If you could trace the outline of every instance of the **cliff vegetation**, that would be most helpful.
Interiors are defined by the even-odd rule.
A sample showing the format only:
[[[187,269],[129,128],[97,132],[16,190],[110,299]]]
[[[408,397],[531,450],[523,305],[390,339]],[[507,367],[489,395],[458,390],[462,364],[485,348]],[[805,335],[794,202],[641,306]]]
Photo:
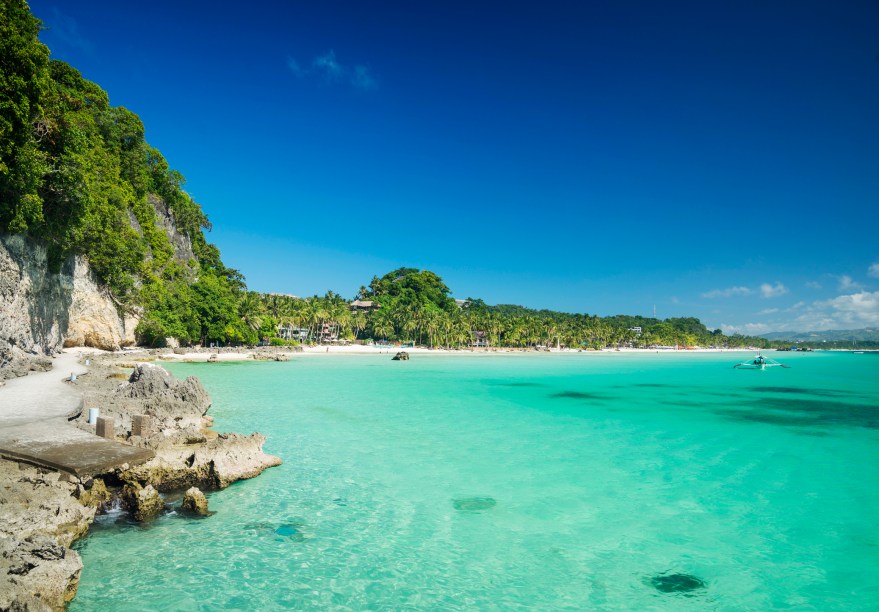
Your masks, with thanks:
[[[23,0],[1,0],[0,11],[0,234],[23,234],[47,250],[47,271],[57,273],[71,256],[84,255],[101,283],[106,285],[121,311],[137,312],[141,319],[136,331],[140,343],[161,344],[167,336],[184,342],[254,342],[258,338],[237,313],[244,290],[243,276],[223,264],[218,249],[204,238],[211,225],[202,208],[184,190],[185,179],[145,140],[143,123],[136,114],[121,106],[111,106],[108,94],[66,63],[51,58],[49,49],[38,40],[41,22],[32,15]]]

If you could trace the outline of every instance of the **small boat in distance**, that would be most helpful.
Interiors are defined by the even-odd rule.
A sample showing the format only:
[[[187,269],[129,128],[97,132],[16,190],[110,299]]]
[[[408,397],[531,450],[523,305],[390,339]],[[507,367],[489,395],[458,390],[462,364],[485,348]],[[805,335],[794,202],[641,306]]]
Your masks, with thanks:
[[[761,354],[757,354],[754,359],[737,364],[732,367],[736,368],[764,370],[769,367],[778,367],[789,368],[789,366],[765,357]]]

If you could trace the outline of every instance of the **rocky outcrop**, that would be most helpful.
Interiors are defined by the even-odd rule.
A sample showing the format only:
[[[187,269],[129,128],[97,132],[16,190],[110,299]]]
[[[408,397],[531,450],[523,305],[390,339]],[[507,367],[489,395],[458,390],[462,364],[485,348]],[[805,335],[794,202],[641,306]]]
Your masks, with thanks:
[[[248,436],[235,433],[227,433],[209,437],[204,435],[192,438],[190,444],[180,444],[180,438],[167,437],[163,440],[157,435],[143,443],[156,451],[156,458],[122,472],[118,476],[121,480],[148,483],[162,491],[172,491],[194,486],[207,489],[224,489],[237,480],[255,477],[267,468],[282,464],[280,458],[264,453],[262,449],[266,437],[256,432]]]
[[[0,461],[0,535],[0,610],[33,610],[62,609],[75,595],[82,564],[78,554],[68,548],[75,540],[85,534],[95,514],[95,509],[82,506],[75,497],[77,486],[67,482],[56,473],[8,461]]]
[[[145,463],[119,471],[113,477],[123,482],[151,485],[161,492],[179,491],[193,486],[208,490],[225,488],[237,480],[254,477],[269,467],[280,465],[281,459],[262,452],[265,437],[261,434],[218,433],[209,429],[214,420],[206,414],[211,404],[210,397],[197,378],[191,377],[181,381],[162,368],[150,363],[137,363],[124,383],[108,387],[106,381],[115,379],[119,369],[100,363],[120,359],[109,355],[93,361],[90,377],[81,378],[86,406],[100,406],[101,414],[113,419],[119,433],[132,444],[155,451],[156,457]],[[149,427],[145,435],[133,435],[133,423],[137,415],[149,416]],[[92,428],[86,423],[87,411],[83,411],[78,423],[81,428]]]
[[[141,407],[142,413],[151,416],[157,424],[159,429],[182,429],[193,426],[200,427],[203,419],[211,404],[210,396],[195,376],[181,381],[162,368],[150,363],[141,363],[136,366],[129,378],[128,385],[123,385],[116,390],[115,394],[126,407],[136,403]]]
[[[60,610],[75,596],[82,564],[79,555],[68,547],[85,533],[97,512],[121,502],[135,520],[149,521],[167,508],[160,492],[176,492],[193,486],[204,490],[225,488],[238,479],[252,477],[282,461],[261,451],[265,438],[261,435],[219,434],[209,429],[213,419],[205,414],[211,403],[210,397],[195,377],[179,381],[163,369],[144,362],[135,367],[123,360],[131,354],[92,355],[88,374],[77,377],[76,387],[85,394],[86,406],[99,406],[102,414],[114,417],[118,439],[157,451],[155,459],[136,468],[125,465],[101,477],[73,483],[55,473],[0,459],[0,610]],[[197,514],[209,513],[204,495],[196,488],[187,494],[186,508]],[[87,410],[76,421],[77,426],[94,432],[94,426],[86,424]],[[141,435],[132,435],[132,423],[137,421]],[[148,423],[133,417],[148,414]]]
[[[164,230],[174,251],[174,259],[185,264],[196,261],[196,257],[192,248],[191,238],[187,235],[179,232],[172,212],[161,198],[153,194],[148,194],[148,202],[154,209],[156,213],[156,226]]]
[[[195,487],[192,487],[185,492],[181,505],[181,510],[187,513],[199,516],[206,516],[209,514],[207,498],[202,491]]]
[[[125,506],[135,520],[142,522],[150,521],[157,517],[165,508],[164,502],[156,489],[151,484],[144,487],[136,482],[131,482],[126,484],[122,491],[122,499]]]

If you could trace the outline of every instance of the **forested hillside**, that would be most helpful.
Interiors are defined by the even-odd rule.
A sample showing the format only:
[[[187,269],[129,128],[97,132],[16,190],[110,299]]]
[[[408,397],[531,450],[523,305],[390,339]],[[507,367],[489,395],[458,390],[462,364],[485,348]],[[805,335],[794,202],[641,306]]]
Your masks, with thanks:
[[[211,226],[200,206],[183,190],[184,180],[144,138],[144,127],[138,116],[125,108],[110,105],[108,94],[66,63],[51,59],[49,49],[37,39],[41,25],[22,0],[0,0],[0,213],[0,233],[25,234],[47,247],[51,271],[57,271],[69,255],[84,254],[100,280],[106,284],[121,308],[135,310],[142,314],[137,336],[146,344],[160,343],[166,337],[178,337],[183,343],[215,341],[235,342],[256,341],[256,334],[243,323],[237,309],[244,286],[240,273],[225,266],[216,247],[207,242],[203,232]]]

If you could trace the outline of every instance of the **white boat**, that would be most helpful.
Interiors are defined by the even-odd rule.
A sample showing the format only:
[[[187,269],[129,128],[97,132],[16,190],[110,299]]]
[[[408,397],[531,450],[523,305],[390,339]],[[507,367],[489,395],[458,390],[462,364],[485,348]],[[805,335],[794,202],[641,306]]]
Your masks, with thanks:
[[[769,358],[767,358],[761,354],[757,354],[754,359],[740,363],[735,365],[734,368],[751,369],[764,370],[770,367],[780,367],[787,368],[791,367]]]

